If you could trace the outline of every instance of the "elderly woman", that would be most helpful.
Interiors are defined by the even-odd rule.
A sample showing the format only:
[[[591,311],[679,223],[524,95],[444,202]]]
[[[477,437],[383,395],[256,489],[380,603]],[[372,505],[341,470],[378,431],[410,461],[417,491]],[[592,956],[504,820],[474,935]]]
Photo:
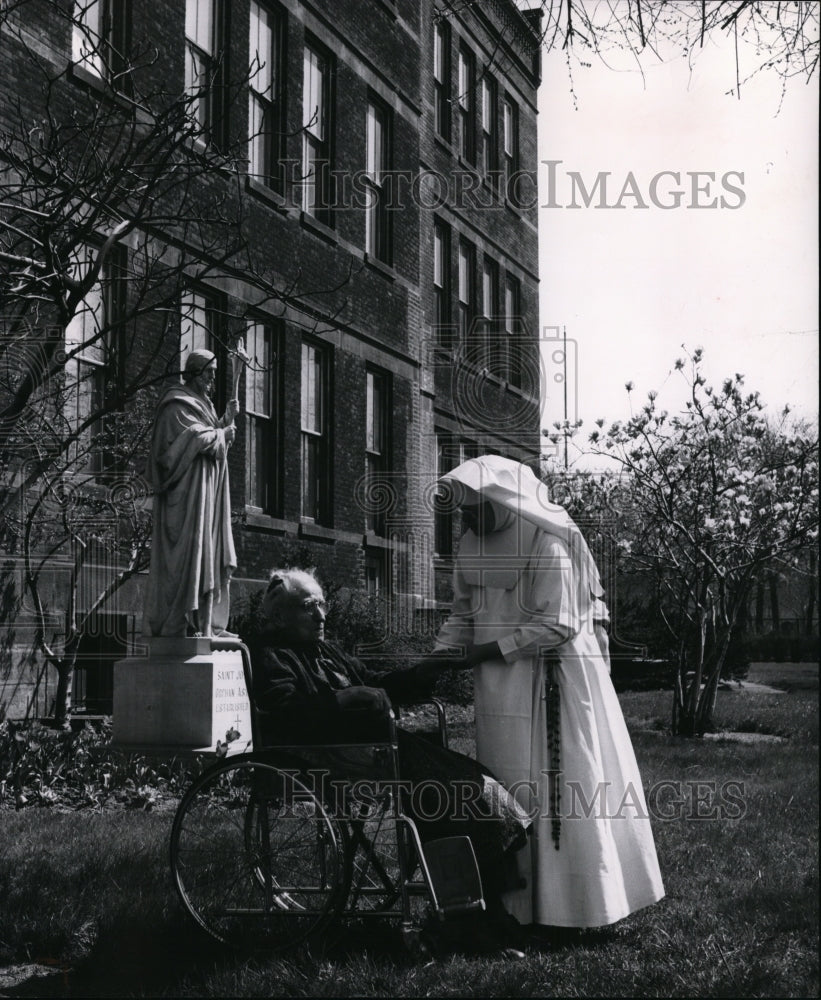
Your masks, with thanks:
[[[255,703],[262,709],[265,743],[282,745],[352,743],[384,739],[388,733],[387,718],[393,704],[426,700],[443,663],[432,657],[408,668],[383,671],[374,670],[324,640],[325,604],[322,588],[312,573],[296,570],[276,570],[272,575],[262,604],[266,625],[260,636],[249,642],[254,667]],[[469,757],[436,745],[423,737],[398,729],[400,777],[426,793],[408,796],[406,806],[415,820],[422,842],[442,836],[470,835],[480,870],[489,919],[479,926],[471,925],[470,935],[484,946],[500,947],[510,944],[510,922],[500,902],[504,886],[505,858],[525,844],[529,818],[483,766]]]

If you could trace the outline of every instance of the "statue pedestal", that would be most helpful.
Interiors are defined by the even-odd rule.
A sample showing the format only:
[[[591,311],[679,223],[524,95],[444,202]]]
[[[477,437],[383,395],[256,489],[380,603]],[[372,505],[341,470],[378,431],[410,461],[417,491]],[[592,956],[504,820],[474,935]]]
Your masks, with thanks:
[[[147,655],[120,660],[114,664],[113,729],[112,745],[126,749],[156,753],[215,752],[218,741],[225,744],[227,730],[239,731],[240,736],[228,745],[229,752],[240,752],[248,749],[251,738],[250,707],[240,650],[212,650],[210,639],[153,637],[145,640],[148,646]]]

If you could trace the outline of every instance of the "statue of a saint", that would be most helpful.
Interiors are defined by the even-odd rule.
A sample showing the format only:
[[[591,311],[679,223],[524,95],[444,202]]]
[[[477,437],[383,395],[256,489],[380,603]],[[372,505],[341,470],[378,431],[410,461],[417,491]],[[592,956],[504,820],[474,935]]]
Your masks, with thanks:
[[[148,636],[225,635],[229,612],[229,585],[237,563],[232,532],[227,453],[236,436],[234,419],[239,409],[237,394],[241,372],[249,358],[240,339],[233,357],[233,393],[222,418],[218,418],[211,397],[216,383],[217,365],[215,354],[207,350],[192,350],[186,358],[182,384],[170,387],[161,398],[155,419],[147,475],[154,492],[152,543],[143,632]]]

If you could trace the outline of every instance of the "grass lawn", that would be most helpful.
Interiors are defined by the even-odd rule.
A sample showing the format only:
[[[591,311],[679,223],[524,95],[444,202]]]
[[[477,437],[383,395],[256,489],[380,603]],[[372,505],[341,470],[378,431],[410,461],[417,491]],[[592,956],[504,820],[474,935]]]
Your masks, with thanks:
[[[620,695],[653,811],[656,842],[667,892],[664,901],[606,930],[557,933],[531,945],[523,962],[458,955],[434,961],[415,960],[403,953],[392,928],[378,923],[347,931],[276,960],[244,959],[220,952],[188,921],[171,888],[167,855],[172,811],[26,809],[0,812],[0,984],[4,967],[36,962],[53,966],[55,975],[0,988],[2,996],[591,996],[818,996],[818,667],[772,664],[753,668],[749,680],[785,688],[784,694],[730,690],[719,693],[718,721],[723,729],[784,736],[782,743],[679,740],[666,734],[670,692],[626,692]],[[471,723],[465,718],[454,727],[452,743],[459,749],[471,749]]]

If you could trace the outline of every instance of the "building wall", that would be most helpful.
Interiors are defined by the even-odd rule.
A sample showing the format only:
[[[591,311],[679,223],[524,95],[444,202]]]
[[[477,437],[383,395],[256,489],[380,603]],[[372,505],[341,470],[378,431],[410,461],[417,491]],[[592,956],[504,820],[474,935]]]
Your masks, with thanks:
[[[450,465],[473,453],[495,451],[526,462],[539,454],[538,244],[536,182],[536,90],[539,75],[538,48],[529,25],[512,4],[494,3],[458,6],[445,19],[448,26],[448,78],[452,103],[449,141],[436,130],[433,110],[435,97],[433,35],[440,14],[435,5],[423,5],[423,32],[428,44],[422,47],[423,113],[420,129],[421,168],[441,180],[442,203],[422,214],[420,237],[423,323],[427,338],[425,388],[430,400],[423,465],[434,476],[437,468],[437,443],[449,442]],[[451,352],[436,347],[433,269],[435,218],[446,224],[450,232],[449,281],[451,314],[455,319],[458,290],[458,243],[463,237],[475,248],[477,313],[481,299],[482,261],[486,255],[498,265],[501,286],[507,273],[519,280],[521,295],[521,387],[514,385],[497,353],[477,360],[479,329],[473,335],[474,343],[460,341]],[[486,73],[496,84],[497,146],[502,147],[501,101],[510,96],[518,110],[518,164],[524,198],[520,206],[509,196],[503,179],[496,188],[483,170],[481,81]],[[476,159],[470,163],[460,153],[458,111],[460,92],[458,61],[460,48],[466,48],[474,58],[476,83],[471,104],[476,140]],[[446,605],[450,597],[451,554],[437,553],[433,598],[438,605]],[[459,527],[458,515],[452,521],[451,553],[455,550]],[[503,155],[498,147],[496,167],[501,172]],[[441,201],[431,194],[428,204]],[[497,316],[504,311],[500,300]]]
[[[281,506],[272,514],[246,506],[247,417],[238,417],[238,438],[228,457],[238,565],[232,594],[241,602],[284,558],[313,563],[327,582],[362,588],[366,557],[393,548],[392,592],[411,610],[447,600],[448,559],[434,560],[433,483],[437,474],[437,434],[526,460],[538,452],[538,357],[536,197],[520,208],[510,199],[488,199],[490,188],[433,129],[433,30],[439,8],[429,0],[282,0],[270,5],[285,17],[285,183],[279,194],[243,177],[239,194],[234,179],[214,175],[201,180],[202,192],[243,199],[252,251],[274,279],[283,298],[264,303],[241,273],[206,278],[206,288],[222,296],[224,335],[241,334],[249,311],[280,325],[282,487]],[[340,194],[356,183],[365,165],[367,101],[373,95],[390,110],[392,125],[391,164],[395,177],[391,265],[366,256],[364,213],[349,190],[328,227],[302,213],[299,194],[301,144],[303,55],[306,38],[323,45],[334,59],[333,161]],[[448,357],[434,351],[433,272],[433,217],[446,220],[454,236],[449,264],[451,296],[458,290],[456,248],[459,234],[472,240],[480,262],[485,252],[520,281],[524,381],[520,389],[492,370],[480,372],[457,346]],[[451,93],[457,95],[457,52],[460,42],[470,46],[479,69],[486,67],[519,108],[519,167],[535,181],[538,40],[511,0],[495,0],[447,12],[451,30]],[[300,445],[300,357],[304,336],[328,349],[331,359],[331,509],[326,525],[314,525],[301,516]],[[369,366],[389,374],[391,381],[391,506],[384,538],[366,535],[365,382]],[[133,7],[131,45],[157,47],[157,61],[140,72],[154,75],[172,91],[183,89],[185,0],[147,0]],[[52,16],[47,3],[29,0],[17,23],[28,46],[59,68],[71,59],[70,23]],[[178,351],[177,328],[172,324],[163,336],[162,317],[149,315],[128,332],[129,364],[153,359],[156,371]],[[232,0],[225,10],[228,80],[240,78],[248,63],[249,0]],[[37,108],[37,75],[14,42],[5,37],[7,96],[0,96],[0,116],[11,95]],[[0,685],[0,714],[22,714],[34,679],[17,670],[25,646],[20,629]],[[130,617],[132,637],[139,634],[144,579],[136,579],[119,593],[115,606]],[[247,99],[243,89],[229,108],[227,127],[235,138],[247,134]],[[69,72],[61,84],[62,108],[97,96]],[[424,174],[437,175],[448,193],[440,206],[419,202]],[[473,101],[478,138],[481,134],[479,99]],[[55,582],[53,604],[61,604],[59,582]],[[228,365],[221,375],[227,394]]]

